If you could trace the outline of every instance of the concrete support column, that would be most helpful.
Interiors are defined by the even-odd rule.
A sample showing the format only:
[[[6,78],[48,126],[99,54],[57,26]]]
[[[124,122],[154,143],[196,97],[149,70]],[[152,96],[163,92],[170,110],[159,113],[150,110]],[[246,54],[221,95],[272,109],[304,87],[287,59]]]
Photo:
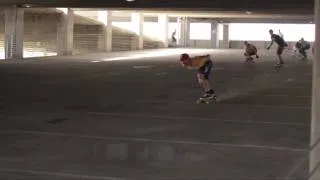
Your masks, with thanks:
[[[179,17],[179,24],[180,28],[178,41],[178,45],[182,47],[185,47],[186,45],[186,39],[188,32],[187,34],[188,29],[186,23],[186,19],[185,17],[181,17],[180,19]]]
[[[311,131],[311,145],[315,144],[318,140],[320,137],[320,0],[315,0],[315,18],[316,30],[315,28],[316,33],[314,49],[313,73],[313,79],[312,100],[312,110]],[[319,167],[317,167],[317,164],[320,163],[320,144],[318,144],[310,153],[310,158],[309,163],[310,161],[309,171],[313,173],[314,173],[311,179],[316,180],[320,179],[320,171]],[[315,170],[316,167],[317,169]]]
[[[5,8],[5,59],[10,60],[19,60],[23,59],[23,46],[24,26],[24,9],[15,7]]]
[[[189,43],[189,39],[190,35],[189,36],[190,26],[189,19],[186,17],[182,17],[178,19],[178,24],[180,27],[180,29],[178,37],[179,37],[178,40],[178,45],[183,47],[187,47]]]
[[[142,50],[143,48],[143,43],[144,39],[143,30],[144,18],[143,14],[139,12],[140,13],[132,13],[131,16],[131,21],[132,27],[134,27],[133,31],[137,34],[138,38],[137,36],[137,47],[134,49],[132,50],[137,50],[135,49]]]
[[[98,11],[98,20],[104,24],[102,26],[103,30],[103,37],[97,41],[99,41],[99,49],[105,52],[111,52],[112,50],[112,11]]]
[[[178,17],[177,18],[177,25],[176,40],[177,40],[176,44],[177,46],[181,46],[181,35],[182,27],[181,22],[182,24],[182,18]]]
[[[168,35],[169,31],[168,29],[169,19],[167,15],[168,14],[162,14],[158,16],[158,18],[159,28],[160,28],[162,33],[161,35],[161,39],[163,43],[163,47],[166,48],[168,48]]]
[[[72,55],[73,51],[73,44],[74,24],[74,13],[72,9],[70,8],[63,8],[61,15],[61,19],[58,25],[57,45],[58,55]]]
[[[228,49],[229,47],[229,25],[227,24],[223,24],[223,37],[222,48],[224,48]]]
[[[212,46],[210,47],[214,48],[218,48],[219,46],[219,27],[218,29],[219,25],[218,22],[211,22],[211,44]]]

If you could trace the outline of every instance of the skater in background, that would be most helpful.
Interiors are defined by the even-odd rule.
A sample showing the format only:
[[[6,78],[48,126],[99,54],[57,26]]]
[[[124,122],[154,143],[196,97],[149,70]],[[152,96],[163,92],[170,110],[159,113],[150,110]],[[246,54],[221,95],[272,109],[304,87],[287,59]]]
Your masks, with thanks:
[[[176,36],[176,30],[172,33],[171,38],[173,47],[176,47],[177,45],[177,40],[175,36]]]
[[[197,77],[199,85],[201,86],[204,92],[204,95],[199,99],[202,100],[206,100],[215,99],[216,95],[211,86],[209,81],[209,77],[213,63],[211,58],[210,55],[206,55],[200,56],[191,57],[186,53],[180,55],[180,64],[184,67],[188,69],[197,69]]]
[[[296,53],[297,49],[302,56],[303,56],[302,60],[306,60],[307,58],[307,54],[306,50],[309,50],[310,48],[310,43],[304,40],[304,38],[301,38],[297,43],[296,41],[295,48],[296,48],[295,51]]]
[[[282,54],[284,49],[287,45],[287,44],[284,39],[279,36],[280,35],[274,34],[274,33],[272,29],[269,30],[269,32],[271,37],[271,41],[272,40],[270,44],[267,48],[269,50],[274,43],[275,42],[278,46],[277,51],[277,55],[279,59],[279,62],[275,65],[277,66],[281,66],[285,63],[284,62],[282,58]]]
[[[244,55],[246,59],[244,60],[248,62],[249,61],[253,62],[254,58],[251,56],[255,56],[257,60],[259,57],[257,53],[257,49],[255,45],[254,47],[254,45],[249,43],[246,41],[244,43],[245,48],[245,52]]]

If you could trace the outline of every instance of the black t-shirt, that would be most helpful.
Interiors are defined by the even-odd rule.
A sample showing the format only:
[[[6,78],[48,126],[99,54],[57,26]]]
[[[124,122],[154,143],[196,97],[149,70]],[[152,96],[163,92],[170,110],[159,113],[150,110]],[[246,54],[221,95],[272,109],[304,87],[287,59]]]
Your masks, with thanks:
[[[277,46],[285,46],[286,43],[285,43],[284,39],[279,36],[280,35],[273,34],[272,36],[271,34],[271,39],[275,41],[273,42],[275,42],[279,45]]]

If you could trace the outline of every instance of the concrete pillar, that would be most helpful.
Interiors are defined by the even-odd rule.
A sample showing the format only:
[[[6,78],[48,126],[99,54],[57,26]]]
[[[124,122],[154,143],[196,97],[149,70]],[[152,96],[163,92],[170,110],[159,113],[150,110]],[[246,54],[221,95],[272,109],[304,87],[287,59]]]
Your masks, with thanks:
[[[189,19],[185,17],[180,17],[178,21],[178,25],[180,26],[180,30],[178,34],[178,45],[183,47],[187,47],[189,43],[189,39],[190,35],[189,34],[190,26]]]
[[[218,29],[219,25],[218,22],[211,22],[211,47],[214,48],[218,48],[219,46],[219,27]]]
[[[143,48],[143,43],[144,39],[143,30],[144,18],[143,14],[139,12],[140,13],[132,13],[131,16],[131,22],[133,29],[134,27],[133,31],[137,34],[138,38],[137,36],[137,47],[136,49],[132,49],[134,50],[139,49],[137,50],[142,50]]]
[[[186,45],[186,37],[188,33],[187,34],[186,19],[187,18],[183,17],[181,18],[180,19],[180,24],[179,22],[180,28],[180,30],[178,42],[179,46],[185,47]]]
[[[73,51],[73,47],[74,21],[74,13],[72,9],[70,8],[64,8],[62,13],[61,14],[61,19],[58,25],[57,45],[58,55],[72,55]]]
[[[98,11],[98,20],[104,24],[102,26],[103,30],[103,37],[98,40],[99,48],[101,50],[105,52],[111,52],[112,50],[112,11]]]
[[[227,24],[223,24],[223,37],[222,48],[224,48],[228,49],[229,47],[229,25]]]
[[[12,60],[19,60],[23,59],[23,46],[24,26],[24,11],[22,8],[12,7],[7,7],[9,8],[5,8],[5,59]]]
[[[177,42],[177,46],[182,46],[181,43],[181,37],[183,28],[182,25],[182,19],[183,18],[179,17],[177,19],[177,29],[178,27],[176,35]]]
[[[312,110],[311,131],[311,146],[316,143],[320,137],[320,0],[315,0],[315,22],[316,26],[315,30],[316,32],[314,52],[313,71],[313,78],[312,99]],[[311,177],[312,180],[316,180],[320,179],[320,171],[319,167],[316,167],[319,162],[320,164],[320,144],[318,144],[310,153],[310,158],[309,163],[310,161],[309,171],[315,174]],[[314,172],[315,168],[317,168],[316,171],[315,170]]]
[[[159,28],[160,28],[162,33],[161,35],[161,39],[163,43],[163,47],[166,48],[168,48],[168,35],[169,31],[168,29],[169,19],[167,15],[168,14],[162,14],[158,16],[158,18]]]

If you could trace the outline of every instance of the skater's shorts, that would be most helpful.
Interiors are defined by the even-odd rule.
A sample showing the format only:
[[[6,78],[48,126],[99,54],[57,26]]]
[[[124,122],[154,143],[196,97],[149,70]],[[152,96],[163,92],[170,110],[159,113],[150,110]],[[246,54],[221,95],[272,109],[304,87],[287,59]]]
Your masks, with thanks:
[[[244,55],[247,56],[252,56],[257,54],[257,50],[256,47],[249,47],[251,48],[246,48]]]
[[[299,42],[298,41],[295,45],[295,46],[297,49],[301,49],[302,48],[302,44]]]
[[[277,51],[277,55],[281,55],[282,54],[285,47],[286,46],[278,46]]]
[[[256,52],[252,51],[246,51],[244,54],[244,56],[252,56],[258,54]]]
[[[198,71],[199,74],[203,74],[205,79],[209,79],[209,77],[212,67],[212,62],[211,60],[207,60],[202,67],[199,68]]]

